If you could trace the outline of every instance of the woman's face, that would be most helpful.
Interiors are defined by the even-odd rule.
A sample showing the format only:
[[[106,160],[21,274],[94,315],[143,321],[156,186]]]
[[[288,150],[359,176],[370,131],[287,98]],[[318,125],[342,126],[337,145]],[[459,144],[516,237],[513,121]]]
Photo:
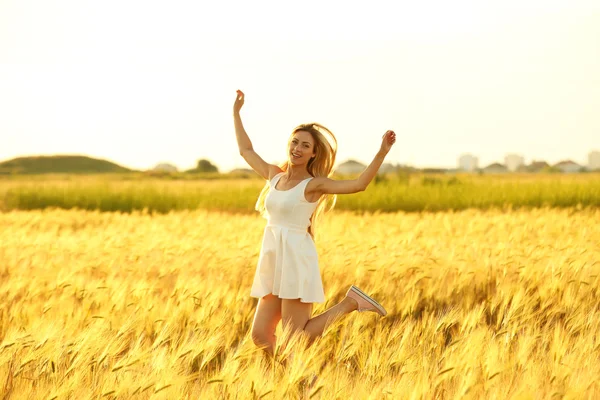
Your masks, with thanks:
[[[294,165],[298,165],[307,164],[310,160],[315,155],[314,148],[314,140],[312,136],[309,132],[305,131],[296,131],[292,136],[289,147],[289,156],[290,162]]]

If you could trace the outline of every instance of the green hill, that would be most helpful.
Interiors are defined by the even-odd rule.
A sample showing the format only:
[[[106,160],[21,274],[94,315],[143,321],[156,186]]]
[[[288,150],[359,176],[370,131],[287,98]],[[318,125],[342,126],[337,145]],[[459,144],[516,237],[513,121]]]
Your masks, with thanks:
[[[33,174],[56,173],[110,173],[133,172],[133,170],[118,165],[109,161],[83,156],[57,155],[53,156],[40,156],[20,157],[5,161],[0,163],[0,174]]]

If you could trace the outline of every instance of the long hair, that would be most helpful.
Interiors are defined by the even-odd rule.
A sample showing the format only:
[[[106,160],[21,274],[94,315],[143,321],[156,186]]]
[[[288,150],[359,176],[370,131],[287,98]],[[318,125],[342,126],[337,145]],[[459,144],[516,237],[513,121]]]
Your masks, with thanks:
[[[328,177],[332,175],[334,165],[337,151],[337,140],[332,132],[322,125],[317,123],[308,123],[297,126],[292,132],[288,141],[288,148],[294,134],[299,131],[305,131],[311,134],[315,142],[314,147],[315,157],[311,158],[307,165],[307,170],[312,177]],[[315,228],[316,223],[323,212],[331,210],[334,206],[336,201],[336,195],[327,195],[320,196],[317,206],[310,219],[309,233],[314,239],[316,231]],[[263,188],[257,200],[255,208],[261,215],[266,216],[265,200],[270,188],[270,182],[267,182]],[[289,169],[289,159],[278,166],[285,172]]]

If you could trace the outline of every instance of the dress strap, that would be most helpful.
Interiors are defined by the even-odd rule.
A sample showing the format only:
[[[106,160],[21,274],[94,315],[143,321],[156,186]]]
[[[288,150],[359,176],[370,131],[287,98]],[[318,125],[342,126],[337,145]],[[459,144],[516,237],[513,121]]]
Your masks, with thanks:
[[[270,185],[271,187],[275,187],[277,183],[281,177],[282,175],[283,177],[284,172],[281,172],[277,174],[270,180]]]
[[[306,179],[297,185],[298,187],[299,185],[299,192],[301,199],[302,200],[308,203],[311,203],[306,199],[305,195],[305,191],[308,184],[314,177],[311,177]]]

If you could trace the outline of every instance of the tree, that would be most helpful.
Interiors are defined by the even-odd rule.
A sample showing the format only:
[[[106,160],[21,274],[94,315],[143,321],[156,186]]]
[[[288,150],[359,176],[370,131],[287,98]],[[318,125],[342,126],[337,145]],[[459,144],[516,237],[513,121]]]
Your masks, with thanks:
[[[208,160],[204,159],[200,159],[197,163],[196,171],[199,172],[218,172],[218,168]]]

